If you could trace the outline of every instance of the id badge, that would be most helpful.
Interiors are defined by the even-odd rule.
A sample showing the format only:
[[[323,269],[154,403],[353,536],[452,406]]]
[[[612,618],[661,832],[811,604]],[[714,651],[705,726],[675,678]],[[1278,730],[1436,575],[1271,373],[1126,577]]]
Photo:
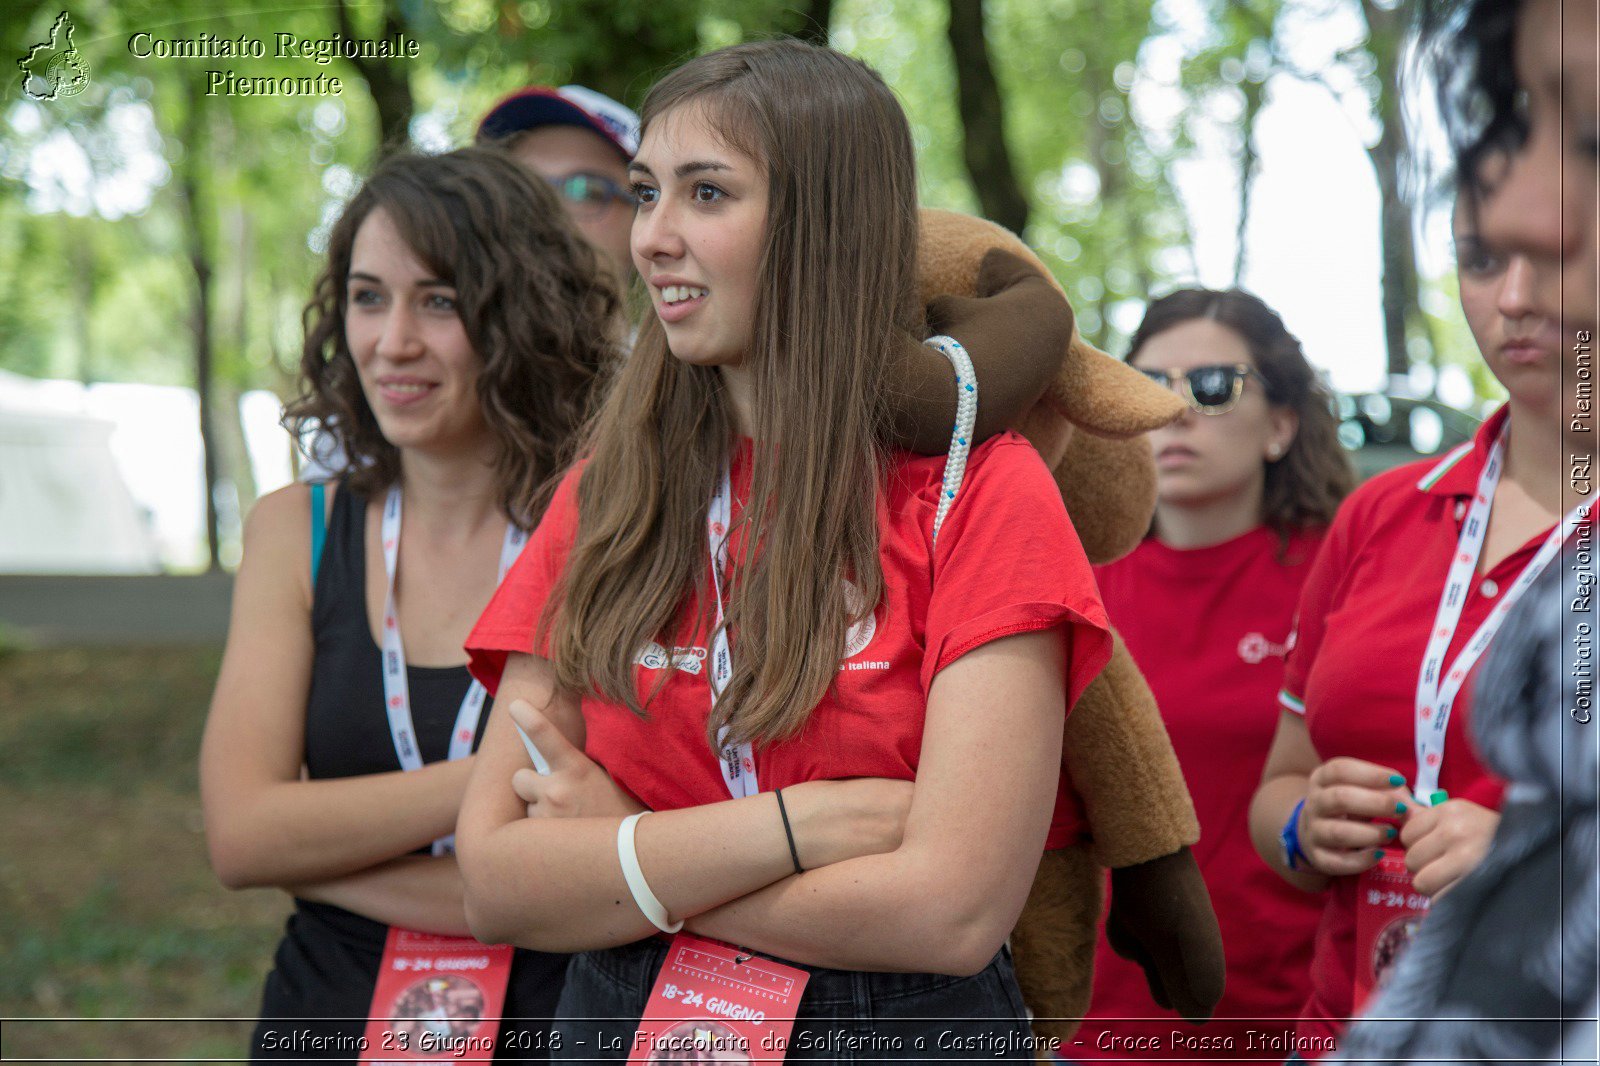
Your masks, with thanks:
[[[680,933],[674,938],[635,1035],[628,1063],[633,1066],[686,1061],[734,1063],[779,1062],[784,1059],[799,1003],[810,976],[805,971],[745,952],[724,943]]]
[[[1359,1013],[1367,998],[1384,987],[1427,912],[1431,900],[1414,889],[1401,851],[1389,851],[1381,861],[1359,875],[1356,923],[1354,982],[1354,1012]]]
[[[487,1059],[492,1055],[504,1007],[513,951],[510,945],[486,945],[470,937],[447,937],[390,927],[363,1039],[359,1063],[416,1062],[459,1062],[465,1059]]]

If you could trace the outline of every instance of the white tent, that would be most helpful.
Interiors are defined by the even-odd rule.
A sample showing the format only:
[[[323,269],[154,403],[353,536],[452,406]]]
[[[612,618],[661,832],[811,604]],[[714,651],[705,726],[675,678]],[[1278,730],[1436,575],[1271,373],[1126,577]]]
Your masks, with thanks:
[[[159,571],[159,553],[148,514],[137,504],[116,464],[111,449],[112,422],[88,415],[47,384],[0,371],[0,573],[145,573]]]

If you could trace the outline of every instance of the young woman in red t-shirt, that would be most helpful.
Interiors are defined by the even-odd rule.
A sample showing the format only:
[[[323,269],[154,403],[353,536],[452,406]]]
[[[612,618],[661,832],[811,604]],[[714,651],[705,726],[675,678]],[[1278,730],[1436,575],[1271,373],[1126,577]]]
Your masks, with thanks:
[[[1390,470],[1360,486],[1340,511],[1305,586],[1286,670],[1278,732],[1249,816],[1256,849],[1289,882],[1326,900],[1312,961],[1312,987],[1294,1049],[1308,1059],[1332,1052],[1345,1022],[1387,974],[1427,905],[1477,864],[1497,827],[1503,786],[1478,764],[1466,725],[1477,657],[1528,580],[1548,563],[1580,516],[1562,511],[1564,457],[1593,447],[1567,435],[1560,381],[1576,357],[1563,351],[1555,306],[1537,298],[1535,266],[1524,256],[1508,256],[1482,237],[1471,193],[1463,193],[1454,218],[1462,306],[1481,353],[1510,398],[1469,443],[1443,457]]]
[[[1252,849],[1244,817],[1277,725],[1273,707],[1295,603],[1323,532],[1354,481],[1323,386],[1279,316],[1255,296],[1244,292],[1186,288],[1151,303],[1130,347],[1129,363],[1178,389],[1190,406],[1176,422],[1150,435],[1157,465],[1158,504],[1150,535],[1128,556],[1096,570],[1107,611],[1151,686],[1187,780],[1202,830],[1194,855],[1206,879],[1223,937],[1228,981],[1214,1021],[1197,1028],[1160,1015],[1139,966],[1117,955],[1102,936],[1096,956],[1094,993],[1074,1058],[1125,1057],[1134,1047],[1235,1057],[1277,1055],[1285,1028],[1262,1020],[1295,1016],[1305,997],[1312,936],[1321,906],[1262,868]]]
[[[934,538],[945,464],[883,445],[893,395],[885,379],[896,330],[917,330],[915,176],[908,124],[894,96],[864,64],[822,47],[777,40],[738,46],[695,59],[655,86],[644,103],[642,145],[631,169],[640,203],[632,249],[654,309],[595,422],[583,456],[468,642],[476,670],[510,711],[490,723],[457,829],[472,929],[482,938],[577,952],[560,1009],[567,1053],[626,1052],[667,947],[652,933],[682,928],[812,967],[795,1037],[809,1046],[855,1033],[900,1040],[873,1055],[1029,1057],[1027,1023],[1005,945],[1057,816],[1062,715],[1109,656],[1109,638],[1091,573],[1047,469],[1021,437],[1004,433],[973,449],[960,490]],[[531,772],[514,720],[552,763],[548,778]]]

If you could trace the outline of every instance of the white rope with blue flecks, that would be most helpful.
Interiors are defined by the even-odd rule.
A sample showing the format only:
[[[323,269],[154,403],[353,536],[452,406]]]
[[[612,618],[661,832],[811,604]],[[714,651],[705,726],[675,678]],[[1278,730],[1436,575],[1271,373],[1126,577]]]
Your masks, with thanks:
[[[928,338],[924,343],[934,348],[946,357],[954,369],[958,393],[957,416],[948,453],[933,529],[934,544],[944,520],[957,495],[963,480],[975,423],[978,399],[977,379],[970,357],[960,342],[949,336],[941,335]]]

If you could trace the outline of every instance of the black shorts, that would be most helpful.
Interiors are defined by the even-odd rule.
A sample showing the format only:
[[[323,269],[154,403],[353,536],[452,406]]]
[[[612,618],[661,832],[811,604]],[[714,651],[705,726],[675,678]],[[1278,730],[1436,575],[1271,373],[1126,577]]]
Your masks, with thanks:
[[[264,985],[259,1021],[252,1035],[250,1061],[282,1059],[354,1062],[359,1056],[358,1042],[363,1035],[377,980],[387,927],[336,907],[298,900]],[[551,1040],[550,1024],[568,957],[520,950],[515,953],[493,1061],[498,1062],[545,1061]]]

